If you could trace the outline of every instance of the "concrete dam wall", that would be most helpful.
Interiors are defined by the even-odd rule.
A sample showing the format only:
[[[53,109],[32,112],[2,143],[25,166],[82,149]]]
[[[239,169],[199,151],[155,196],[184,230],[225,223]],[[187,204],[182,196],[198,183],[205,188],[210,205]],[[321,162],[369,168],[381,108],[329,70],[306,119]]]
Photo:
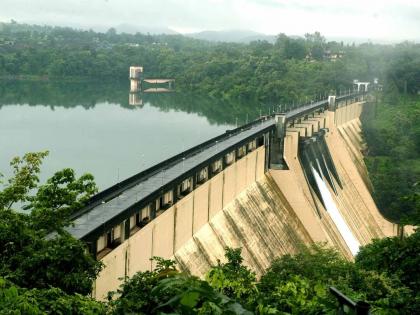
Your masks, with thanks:
[[[137,231],[121,244],[104,256],[101,260],[105,266],[95,283],[94,296],[99,299],[103,299],[109,290],[115,290],[121,282],[120,278],[127,276],[131,277],[138,271],[150,270],[154,267],[150,257],[157,256],[167,258],[175,258],[177,252],[183,248],[199,232],[206,229],[206,225],[223,209],[229,206],[238,195],[248,187],[264,177],[265,168],[265,147],[261,146],[229,166],[184,197],[145,226]]]
[[[265,146],[260,146],[232,164],[187,195],[127,239],[101,259],[105,266],[97,280],[93,295],[102,300],[108,291],[116,289],[124,276],[132,276],[139,271],[152,270],[153,264],[149,258],[156,256],[175,259],[180,269],[201,277],[219,260],[224,261],[224,247],[241,247],[245,263],[260,276],[273,260],[284,254],[297,252],[301,244],[310,244],[314,242],[325,242],[338,250],[351,261],[360,245],[365,245],[375,238],[396,235],[396,227],[381,216],[373,201],[369,191],[369,183],[361,152],[364,146],[361,136],[361,126],[359,118],[364,104],[358,102],[338,108],[334,111],[326,111],[287,126],[285,131],[283,157],[287,167],[283,169],[267,169]]]
[[[368,179],[361,152],[364,145],[361,136],[360,122],[359,118],[362,110],[363,103],[355,103],[339,108],[334,112],[326,112],[315,120],[305,122],[306,126],[289,128],[286,131],[284,156],[290,170],[270,170],[269,174],[273,178],[304,225],[314,241],[323,241],[335,247],[348,259],[352,259],[355,253],[351,249],[351,243],[362,245],[369,243],[372,239],[396,234],[396,226],[384,219],[379,212],[369,192]],[[324,135],[316,139],[310,138],[302,144],[303,133],[314,132],[321,129],[325,131]],[[344,227],[337,222],[334,212],[338,212]],[[319,180],[324,182],[324,192],[320,191]],[[316,172],[318,182],[314,177]]]

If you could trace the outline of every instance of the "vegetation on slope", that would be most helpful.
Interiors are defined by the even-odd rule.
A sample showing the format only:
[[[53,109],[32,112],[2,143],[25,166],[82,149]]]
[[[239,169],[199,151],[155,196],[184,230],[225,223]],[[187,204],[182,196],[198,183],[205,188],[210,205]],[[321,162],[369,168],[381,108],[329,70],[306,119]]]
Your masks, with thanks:
[[[386,69],[386,79],[383,93],[378,96],[378,101],[374,109],[364,115],[363,126],[363,131],[368,147],[366,162],[374,189],[373,195],[378,206],[384,215],[395,222],[407,223],[416,225],[420,224],[420,94],[420,49],[414,49],[408,45],[404,45],[395,49],[392,56],[392,60]]]
[[[364,119],[363,124],[364,135],[369,149],[366,158],[366,162],[371,180],[374,187],[373,195],[378,206],[384,215],[395,222],[415,224],[420,224],[420,103],[420,96],[409,96],[399,95],[395,97],[386,96],[375,107],[375,117]]]

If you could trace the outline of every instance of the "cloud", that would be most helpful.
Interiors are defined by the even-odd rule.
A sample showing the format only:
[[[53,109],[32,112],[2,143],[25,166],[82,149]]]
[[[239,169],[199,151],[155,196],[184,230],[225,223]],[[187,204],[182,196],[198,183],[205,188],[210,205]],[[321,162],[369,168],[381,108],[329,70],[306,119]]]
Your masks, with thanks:
[[[14,19],[20,22],[74,26],[86,28],[100,26],[107,28],[121,24],[155,27],[164,27],[171,26],[180,30],[202,30],[247,29],[272,34],[283,33],[300,35],[317,30],[328,36],[355,36],[369,38],[397,38],[402,39],[419,37],[420,21],[420,2],[412,0],[340,0],[199,0],[35,0],[1,0],[0,20]]]

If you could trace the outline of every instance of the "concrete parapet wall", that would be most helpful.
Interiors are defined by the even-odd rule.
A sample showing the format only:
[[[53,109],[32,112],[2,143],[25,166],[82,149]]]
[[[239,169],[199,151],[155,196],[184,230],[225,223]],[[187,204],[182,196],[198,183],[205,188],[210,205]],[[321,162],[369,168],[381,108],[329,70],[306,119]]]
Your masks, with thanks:
[[[126,276],[126,266],[125,262],[126,258],[126,254],[128,250],[128,242],[119,246],[115,249],[109,253],[101,260],[105,267],[103,269],[99,275],[95,283],[93,294],[94,297],[101,300],[105,300],[107,293],[111,290],[116,290],[121,283],[120,277],[121,278]]]
[[[174,239],[174,246],[171,251],[171,252],[164,255],[156,255],[162,257],[168,257],[172,256],[173,252],[180,248],[193,234],[193,230],[194,208],[194,200],[195,194],[191,193],[185,197],[176,204],[175,211],[175,229],[172,234],[168,236],[168,241]],[[202,209],[205,216],[208,212],[208,209]]]
[[[364,102],[356,102],[354,103],[348,104],[344,106],[340,107],[335,110],[334,116],[334,120],[335,126],[339,126],[348,122],[354,119],[358,119],[360,117],[362,110]]]
[[[209,183],[210,188],[209,189],[209,207],[208,205],[209,212],[209,216],[208,214],[209,219],[210,219],[220,211],[223,207],[223,195],[224,179],[225,173],[221,173],[213,177]]]

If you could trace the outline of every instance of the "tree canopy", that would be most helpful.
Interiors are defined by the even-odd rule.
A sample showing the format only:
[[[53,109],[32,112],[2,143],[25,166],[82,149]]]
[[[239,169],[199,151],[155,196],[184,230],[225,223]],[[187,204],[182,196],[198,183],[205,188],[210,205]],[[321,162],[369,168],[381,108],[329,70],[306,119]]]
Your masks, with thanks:
[[[249,100],[273,104],[289,104],[303,101],[307,98],[314,99],[331,90],[335,91],[348,90],[353,79],[372,81],[376,76],[382,81],[392,82],[400,90],[415,93],[419,80],[418,66],[419,60],[419,44],[405,43],[398,46],[366,44],[355,46],[326,40],[320,33],[307,34],[303,37],[291,37],[281,33],[273,44],[265,41],[256,41],[249,44],[227,43],[213,43],[176,35],[118,34],[112,30],[105,33],[100,33],[60,27],[52,27],[10,23],[2,23],[0,30],[0,77],[20,77],[55,78],[62,80],[77,78],[114,82],[127,79],[129,65],[144,65],[146,76],[175,78],[178,90],[199,92],[222,99]]]
[[[41,312],[46,307],[53,307],[52,302],[48,300],[48,296],[66,300],[66,303],[55,300],[55,307],[61,308],[58,304],[64,303],[66,308],[72,308],[71,303],[83,305],[88,303],[84,296],[91,292],[93,282],[100,270],[102,265],[87,252],[86,245],[70,236],[64,229],[66,225],[70,224],[69,215],[96,191],[96,186],[91,175],[86,174],[76,179],[73,170],[68,169],[58,172],[44,184],[39,185],[39,174],[42,160],[49,152],[27,153],[22,158],[16,157],[12,161],[13,176],[6,181],[0,191],[0,280],[1,294],[7,303],[7,299],[21,301],[22,313]],[[20,208],[30,209],[30,212],[16,211]],[[32,305],[31,300],[38,301],[40,305]],[[101,307],[94,302],[92,308]],[[19,208],[14,210],[15,205]]]
[[[204,281],[177,271],[173,262],[159,259],[155,271],[139,272],[132,278],[123,283],[120,289],[114,293],[119,297],[110,303],[112,311],[119,315],[132,312],[139,314],[208,314],[330,314],[336,313],[337,301],[329,292],[329,286],[335,286],[354,300],[364,300],[370,303],[374,314],[412,314],[419,308],[417,289],[405,285],[398,275],[412,271],[410,267],[401,266],[401,273],[396,272],[389,264],[375,270],[375,264],[380,264],[381,255],[387,254],[386,243],[395,239],[375,241],[379,246],[363,249],[355,263],[344,260],[337,252],[322,245],[315,245],[307,248],[303,247],[300,253],[277,258],[259,280],[251,270],[242,264],[241,249],[226,248],[226,263],[220,262],[209,270]],[[418,245],[418,231],[416,234],[407,238],[408,242]],[[365,259],[370,253],[374,254],[372,258],[374,262],[373,267],[367,266],[370,261]],[[402,252],[395,246],[391,251],[395,256]],[[417,259],[410,255],[409,261]]]
[[[420,97],[416,95],[404,95],[399,92],[392,92],[386,90],[384,95],[379,99],[378,103],[371,106],[364,112],[362,128],[368,149],[366,153],[365,160],[374,189],[373,196],[381,212],[390,220],[404,224],[420,225],[420,219],[420,137]]]

